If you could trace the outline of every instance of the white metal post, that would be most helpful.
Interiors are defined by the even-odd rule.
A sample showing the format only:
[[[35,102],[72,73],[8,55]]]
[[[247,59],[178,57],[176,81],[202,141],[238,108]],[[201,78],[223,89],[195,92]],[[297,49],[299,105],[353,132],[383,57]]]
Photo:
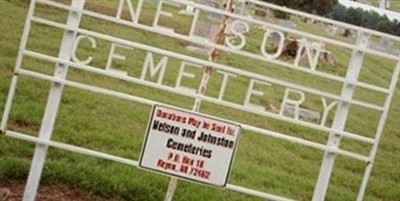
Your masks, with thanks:
[[[39,135],[39,139],[47,141],[50,140],[53,130],[63,90],[63,85],[56,82],[52,84],[49,95]],[[73,0],[70,7],[75,11],[70,11],[67,22],[67,26],[73,30],[65,30],[60,48],[59,55],[60,59],[70,60],[76,35],[76,31],[72,29],[78,28],[80,23],[81,13],[78,11],[83,9],[86,0]],[[31,166],[23,198],[24,201],[31,201],[35,200],[36,194],[40,180],[46,157],[48,148],[49,145],[37,144]],[[66,77],[68,70],[68,66],[62,63],[58,63],[56,66],[54,76],[62,79]]]
[[[335,116],[332,127],[334,129],[340,130],[344,130],[346,122],[350,107],[350,103],[349,102],[352,98],[356,85],[362,66],[365,53],[361,50],[366,49],[369,37],[369,34],[361,32],[359,32],[356,44],[357,49],[354,49],[352,53],[351,58],[346,76],[346,81],[343,86],[341,95],[341,99],[338,104]],[[341,135],[336,133],[330,133],[329,139],[327,145],[330,148],[325,152],[323,161],[320,170],[319,175],[316,186],[314,190],[313,201],[324,201],[328,187],[334,164],[337,152],[336,152],[340,145]]]
[[[203,76],[197,92],[199,94],[204,95],[207,88],[208,83],[211,76],[212,68],[211,66],[204,66]],[[214,39],[215,43],[220,45],[223,44],[225,36],[225,31],[227,26],[228,20],[228,16],[225,16],[221,22],[220,29],[218,33],[216,35]],[[172,201],[176,188],[177,188],[178,180],[177,178],[172,177],[170,180],[167,192],[164,201]],[[200,98],[196,98],[193,106],[192,111],[197,112],[199,112],[201,107],[202,99]],[[217,55],[218,49],[214,48],[212,48],[214,49],[210,52],[208,60],[211,61],[216,61],[218,54]],[[233,10],[233,0],[228,0],[226,6],[225,11],[230,12],[234,11]]]
[[[400,59],[399,60],[395,69],[392,76],[391,82],[389,88],[389,93],[387,97],[386,98],[384,105],[384,110],[381,116],[376,133],[375,137],[375,141],[372,147],[372,149],[369,156],[370,160],[367,165],[358,195],[357,200],[358,201],[362,201],[364,197],[365,192],[372,170],[373,165],[375,161],[375,159],[380,141],[382,136],[389,110],[392,100],[393,97],[396,90],[396,86],[399,78],[400,72]]]
[[[10,111],[11,109],[12,102],[15,94],[18,78],[18,72],[21,67],[23,59],[23,50],[25,50],[31,26],[31,20],[33,16],[35,8],[36,0],[31,0],[30,6],[28,12],[26,20],[24,27],[24,30],[22,35],[18,54],[14,71],[14,74],[11,83],[4,110],[1,123],[0,124],[0,133],[5,133]]]
[[[398,56],[388,54],[366,48],[369,36],[366,32],[379,36],[391,38],[390,36],[354,27],[344,26],[357,30],[361,30],[357,39],[356,46],[298,31],[292,31],[273,25],[241,16],[235,17],[227,13],[184,1],[179,3],[187,4],[187,9],[196,9],[193,22],[197,22],[198,13],[203,11],[217,13],[225,17],[216,38],[215,45],[207,44],[213,48],[209,58],[209,62],[191,57],[122,39],[113,36],[82,29],[77,32],[96,38],[133,47],[188,61],[205,66],[203,77],[197,94],[191,93],[161,85],[151,84],[143,80],[138,82],[134,77],[107,74],[108,73],[87,65],[69,62],[77,34],[75,28],[79,27],[81,15],[85,14],[103,20],[165,35],[162,30],[147,26],[143,26],[137,23],[129,23],[124,20],[107,16],[94,12],[80,12],[84,4],[84,0],[72,0],[72,9],[66,25],[38,17],[33,18],[35,0],[32,0],[20,46],[20,50],[17,60],[15,70],[0,128],[0,132],[7,131],[5,135],[19,139],[36,142],[37,145],[25,191],[24,200],[34,200],[42,172],[47,152],[48,146],[54,147],[137,166],[137,162],[65,144],[50,141],[60,102],[64,85],[151,105],[157,104],[156,102],[127,94],[80,83],[63,80],[67,75],[68,68],[72,67],[148,86],[190,97],[196,98],[192,111],[198,111],[203,100],[236,109],[266,116],[318,130],[322,130],[330,134],[327,144],[328,148],[321,144],[288,136],[281,133],[265,130],[248,125],[242,125],[244,129],[323,150],[325,153],[313,199],[317,201],[325,199],[335,161],[336,155],[339,154],[367,162],[367,166],[357,200],[362,201],[372,168],[392,97],[395,91],[400,69],[400,60],[396,67],[389,89],[361,82],[357,82],[364,58],[364,52],[398,61]],[[270,62],[321,77],[341,82],[345,82],[340,96],[310,88],[295,85],[291,83],[274,79],[253,73],[214,63],[218,49],[260,60],[266,60],[261,56],[231,49],[224,46],[224,35],[228,17],[240,19],[287,32],[294,33],[313,40],[324,41],[328,43],[353,50],[346,78],[314,71],[302,70],[291,64],[281,63],[273,59]],[[332,129],[282,117],[227,102],[219,98],[218,100],[204,95],[211,72],[216,69],[261,80],[271,80],[279,85],[286,86],[330,98],[339,100]],[[6,130],[6,126],[19,74],[53,82],[38,138]],[[25,49],[31,23],[37,23],[52,26],[66,31],[63,38],[58,58]],[[375,139],[343,131],[344,129],[351,104],[382,111]],[[24,55],[57,63],[53,77],[20,68]],[[389,94],[383,107],[373,104],[351,99],[356,86]],[[369,157],[351,152],[339,149],[341,137],[346,137],[368,143],[373,145]],[[282,198],[229,184],[226,188],[271,200],[285,200]],[[179,180],[173,177],[169,184],[165,200],[172,201]],[[170,37],[201,44],[201,41],[180,34],[171,34]],[[46,0],[39,0],[40,3],[69,10],[69,6]],[[138,10],[135,16],[135,22],[139,19],[140,8],[143,0],[138,2]],[[276,9],[292,13],[298,13],[285,8]],[[192,23],[191,34],[196,24]],[[314,16],[312,17],[322,21],[327,21]],[[231,6],[227,6],[227,10],[232,11]],[[259,4],[274,8],[268,4]],[[254,0],[247,0],[254,4]],[[299,14],[310,17],[311,15]],[[224,83],[221,89],[225,89]]]

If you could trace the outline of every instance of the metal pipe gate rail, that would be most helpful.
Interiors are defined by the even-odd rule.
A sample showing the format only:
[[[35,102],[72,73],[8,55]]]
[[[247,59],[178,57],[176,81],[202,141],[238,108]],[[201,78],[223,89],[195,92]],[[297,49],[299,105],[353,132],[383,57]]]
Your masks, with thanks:
[[[292,124],[322,132],[329,136],[329,140],[324,144],[238,122],[244,130],[314,148],[325,152],[312,200],[321,201],[325,199],[336,156],[341,155],[367,163],[357,199],[362,201],[372,169],[392,98],[395,92],[400,70],[400,56],[372,49],[367,45],[373,37],[387,38],[398,43],[400,38],[374,31],[349,25],[282,7],[253,0],[235,2],[236,9],[234,13],[189,1],[181,0],[167,1],[161,0],[156,3],[156,14],[151,25],[143,24],[139,21],[144,4],[149,2],[142,0],[135,1],[135,8],[130,0],[120,0],[116,17],[85,9],[85,0],[74,0],[68,5],[47,0],[31,0],[12,80],[0,128],[6,136],[36,143],[36,147],[23,199],[29,201],[34,200],[39,183],[49,146],[78,153],[101,158],[136,167],[138,166],[138,161],[112,155],[51,140],[54,126],[64,86],[85,90],[147,105],[167,104],[137,96],[77,82],[68,79],[68,69],[72,68],[114,78],[196,99]],[[340,93],[336,94],[316,88],[305,86],[219,63],[213,60],[205,60],[128,40],[83,28],[81,28],[81,20],[85,16],[133,29],[140,30],[207,47],[223,52],[257,61],[262,61],[294,72],[303,73],[328,80],[341,83],[342,89]],[[173,58],[182,61],[180,77],[191,78],[184,70],[185,64],[208,67],[223,74],[224,80],[218,97],[211,97],[183,87],[179,81],[174,87],[165,85],[161,82],[166,65],[161,61],[155,68],[154,63],[144,68],[149,68],[151,77],[160,72],[159,79],[155,82],[146,80],[146,70],[140,78],[130,77],[125,73],[112,68],[112,59],[125,60],[124,57],[114,52],[116,48],[145,50],[151,60],[153,54],[161,55],[165,58]],[[52,84],[39,135],[36,137],[6,129],[19,76],[27,76],[51,82]],[[332,25],[357,31],[356,43],[342,41],[278,25],[249,16],[244,12],[252,6],[259,8],[275,10]],[[33,23],[64,30],[58,58],[26,48]],[[326,113],[319,124],[299,119],[299,105],[303,101],[290,99],[288,93],[299,94],[304,100],[304,93],[320,96],[323,100],[325,109],[329,110],[336,106],[335,118],[331,127],[325,125]],[[227,17],[230,21],[229,31],[241,42],[239,44],[232,42],[232,38],[227,37],[222,45],[195,34],[200,16],[205,13]],[[366,54],[396,62],[389,86],[384,87],[360,81],[359,77]],[[363,136],[365,135],[345,131],[345,126],[350,107],[352,105],[381,113],[374,138]],[[321,71],[317,67],[319,54],[323,51],[322,43],[352,51],[345,77]],[[91,44],[92,48],[96,49],[96,39],[110,42],[112,45],[106,69],[90,66],[91,56],[83,61],[77,58],[76,50],[81,40],[88,40]],[[254,89],[254,84],[275,85],[285,87],[285,96],[279,113],[264,111],[264,108],[251,103],[251,96],[262,96],[263,92]],[[159,25],[160,18],[167,18],[173,15],[162,8],[169,5],[191,8],[185,10],[191,13],[192,22],[189,33],[177,33],[172,29]],[[240,76],[250,79],[250,85],[244,103],[240,104],[224,100],[224,96],[227,79],[231,76]],[[245,34],[234,30],[237,26],[245,27],[245,32],[257,26],[262,27],[265,31],[260,53],[245,51],[246,39]],[[287,34],[301,37],[300,46],[294,63],[279,60]],[[55,63],[55,74],[51,76],[23,68],[23,61],[25,57],[35,58],[41,60]],[[38,4],[70,12],[65,24],[35,14]],[[292,200],[284,197],[228,183],[227,189],[271,200]],[[347,151],[339,147],[342,137],[370,145],[370,151],[368,155]],[[353,95],[356,89],[362,89],[386,95],[383,105],[355,99]],[[272,54],[264,49],[273,35],[278,38],[278,49]],[[294,117],[284,115],[283,108],[291,104],[295,109]],[[302,51],[306,54],[310,66],[302,66],[301,61]],[[129,12],[131,20],[123,19],[122,14],[124,10]],[[316,41],[317,47],[314,54],[309,41]],[[334,100],[332,104],[326,105],[326,98]],[[165,200],[171,200],[173,193]]]

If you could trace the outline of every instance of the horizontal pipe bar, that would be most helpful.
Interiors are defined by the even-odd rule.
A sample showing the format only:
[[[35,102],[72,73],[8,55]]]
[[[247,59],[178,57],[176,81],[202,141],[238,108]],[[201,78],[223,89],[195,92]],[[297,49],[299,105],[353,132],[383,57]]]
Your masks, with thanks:
[[[238,54],[242,56],[246,56],[251,58],[260,60],[284,66],[288,68],[307,73],[314,75],[320,76],[326,78],[341,82],[344,82],[344,78],[321,72],[317,71],[313,71],[309,69],[304,68],[300,68],[290,64],[276,60],[269,60],[262,56],[242,51],[233,50],[225,46],[220,45],[206,41],[202,40],[198,40],[195,38],[191,38],[187,36],[180,34],[169,32],[165,32],[159,29],[154,28],[149,26],[139,24],[135,24],[131,22],[125,20],[117,19],[113,17],[86,10],[82,10],[82,14],[92,17],[108,21],[135,28],[155,33],[162,35],[171,37],[175,39],[185,40],[199,45],[203,45],[212,48],[214,48],[232,53]],[[42,1],[42,3],[66,10],[72,9],[69,6],[49,1]]]
[[[174,88],[163,85],[156,84],[151,82],[142,81],[133,77],[123,76],[115,74],[111,74],[97,68],[92,67],[88,67],[85,65],[79,64],[69,61],[64,60],[63,63],[67,64],[71,67],[84,70],[91,72],[100,74],[115,78],[121,79],[127,81],[158,89],[178,94],[184,96],[195,98],[200,98],[209,102],[240,110],[279,120],[295,124],[322,131],[330,133],[333,132],[348,138],[367,143],[371,144],[375,143],[373,139],[356,134],[330,128],[323,126],[301,121],[296,120],[292,118],[281,116],[274,113],[268,112],[263,112],[259,110],[246,107],[242,105],[231,103],[221,100],[184,91],[178,90]],[[24,72],[26,73],[30,73],[30,76],[42,76],[40,75],[34,75],[34,72]],[[58,58],[52,58],[56,61],[58,61]],[[51,77],[49,81],[55,81]],[[42,77],[36,77],[42,79],[47,79]],[[27,55],[30,51],[26,51]],[[49,58],[50,56],[45,55]]]
[[[98,87],[91,86],[66,80],[26,70],[21,70],[21,74],[45,80],[59,83],[65,85],[89,91],[96,93],[113,96],[123,99],[149,105],[152,106],[156,104],[160,104],[169,105],[164,103],[150,100],[135,96]],[[331,149],[325,145],[320,144],[284,134],[255,127],[238,122],[236,123],[240,123],[243,129],[255,132],[269,136],[307,146],[325,151]],[[344,151],[339,149],[337,150],[332,150],[342,155],[350,157],[355,159],[364,161],[368,161],[367,157],[355,153]],[[177,89],[174,90],[180,93],[184,94],[188,92]],[[205,97],[197,94],[197,98],[203,98]]]
[[[379,144],[383,135],[383,130],[385,127],[390,107],[394,100],[393,97],[396,91],[396,86],[398,82],[400,73],[400,57],[395,69],[391,79],[390,88],[389,86],[390,92],[388,96],[385,101],[384,107],[385,109],[383,113],[381,115],[376,132],[375,139],[375,143],[373,144],[369,154],[370,162],[367,166],[365,170],[364,174],[359,191],[357,199],[357,201],[359,201],[363,200],[365,192],[369,179],[371,175],[373,164],[375,162],[375,158],[378,150]]]
[[[317,76],[337,81],[342,83],[346,80],[342,77],[305,68],[300,67],[284,62],[277,60],[271,60],[266,58],[262,56],[251,53],[238,50],[234,50],[224,46],[201,40],[197,40],[193,38],[180,34],[165,32],[146,25],[137,24],[124,20],[119,19],[109,16],[90,11],[85,10],[81,11],[76,12],[82,12],[82,14],[92,17],[116,23],[134,28],[140,29],[151,32],[163,35],[177,39],[184,40],[200,45],[203,45],[212,48],[214,48],[228,52],[255,59],[286,67],[287,68]],[[383,93],[387,93],[388,89],[381,87],[362,82],[356,82],[355,84],[360,87],[367,89],[372,90]],[[49,1],[45,1],[41,0],[40,2],[49,5],[62,9],[71,10],[69,6]],[[346,48],[352,49],[357,48],[356,46],[352,45]],[[390,55],[390,58],[395,60],[394,56]],[[364,51],[363,49],[359,51]]]
[[[17,132],[6,130],[6,136],[17,139],[35,143],[49,146],[72,152],[86,155],[95,157],[112,161],[131,166],[135,167],[139,167],[138,161],[124,158],[96,151],[89,149],[76,146],[59,142],[42,140],[42,139]],[[280,201],[292,201],[289,199],[274,195],[249,189],[235,185],[231,184],[227,184],[227,189],[255,196],[262,198],[275,200]]]
[[[345,137],[367,143],[372,144],[374,143],[373,139],[356,134],[330,128],[323,126],[310,123],[302,121],[294,120],[296,119],[286,117],[269,112],[262,112],[259,110],[246,107],[242,105],[231,103],[221,100],[205,96],[202,96],[195,93],[191,93],[186,91],[182,92],[175,88],[144,81],[132,77],[117,75],[119,74],[111,74],[104,70],[99,69],[94,67],[89,67],[85,65],[76,63],[69,61],[64,60],[63,63],[67,64],[72,67],[90,72],[99,74],[119,79],[154,88],[178,94],[184,96],[195,98],[201,98],[209,102],[244,111],[275,119],[284,121],[290,123],[298,124],[302,126],[330,133],[334,132]],[[39,59],[43,55],[43,59],[48,56],[48,61],[61,62],[56,58],[29,51],[25,51],[25,55],[38,54]]]
[[[48,141],[35,137],[8,130],[6,132],[6,136],[22,140],[33,142],[39,144],[50,146],[61,149],[77,153],[96,157],[101,158],[120,163],[133,166],[138,167],[138,162],[136,161],[108,154],[101,152],[96,151],[68,144],[51,141]]]
[[[43,140],[39,138],[16,132],[8,130],[6,132],[6,136],[17,139],[36,143],[53,147],[72,152],[86,155],[108,160],[135,167],[138,167],[138,161],[120,157],[93,150],[72,145],[53,141],[49,141]],[[289,199],[282,197],[250,189],[232,184],[227,184],[226,188],[234,191],[256,196],[261,198],[279,201],[290,201],[293,199]]]
[[[392,35],[380,32],[362,27],[357,26],[342,22],[319,16],[303,12],[289,8],[276,5],[262,1],[254,0],[240,0],[244,2],[249,2],[260,5],[266,6],[270,8],[284,12],[291,13],[303,17],[315,19],[322,22],[327,23],[338,26],[363,32],[370,33],[376,36],[378,36],[386,38],[400,42],[400,38]]]
[[[316,35],[311,34],[306,32],[292,29],[281,26],[267,22],[262,21],[231,13],[218,9],[190,1],[180,0],[174,0],[175,2],[179,2],[182,4],[193,6],[195,8],[203,10],[217,14],[224,15],[234,18],[249,22],[253,24],[258,24],[273,28],[273,29],[295,34],[306,37],[310,39],[317,40],[326,43],[350,49],[355,49],[363,52],[382,57],[394,60],[397,60],[397,56],[389,54],[379,51],[363,48],[357,47],[356,45],[347,43]],[[366,33],[370,33],[371,31],[366,30]],[[393,35],[392,38],[396,38]]]
[[[369,161],[369,158],[365,156],[351,152],[342,150],[341,149],[331,150],[331,147],[326,146],[325,144],[321,144],[313,142],[299,138],[287,135],[288,134],[283,134],[276,132],[263,129],[247,125],[241,125],[243,129],[254,132],[266,135],[272,137],[285,140],[294,143],[300,144],[317,149],[324,151],[328,151],[335,152],[341,155],[345,156],[365,162]]]
[[[341,41],[337,41],[332,39],[315,35],[302,31],[292,29],[273,24],[266,22],[231,13],[226,11],[215,8],[200,4],[189,1],[181,0],[174,0],[174,2],[186,5],[192,6],[195,8],[216,14],[229,16],[229,17],[238,19],[249,22],[253,24],[258,24],[269,27],[273,28],[273,29],[295,34],[303,36],[311,39],[320,41],[326,43],[331,44],[350,49],[354,49],[374,55],[384,57],[389,59],[396,60],[396,56],[392,55],[382,52],[374,50],[362,48],[357,47],[353,44],[346,43]],[[39,0],[38,2],[51,6],[71,11],[78,12],[85,15],[95,17],[97,18],[102,15],[97,13],[86,10],[78,10],[74,9],[67,5],[53,2],[48,0]],[[106,16],[110,19],[114,19],[119,22],[119,19],[108,16]],[[130,25],[134,24],[132,21]],[[109,21],[113,21],[115,20],[107,20]],[[138,23],[134,25],[139,25]]]
[[[294,201],[294,200],[278,196],[262,192],[239,186],[231,184],[227,184],[226,188],[230,190],[236,191],[239,192],[251,195],[265,199],[267,199],[277,201]]]
[[[259,81],[269,82],[289,88],[305,92],[310,93],[324,97],[342,101],[375,110],[382,111],[382,107],[376,105],[355,100],[343,100],[340,96],[321,91],[319,90],[280,80],[255,73],[249,72],[225,65],[199,59],[188,56],[165,50],[149,46],[118,38],[78,28],[76,31],[83,34],[112,42],[122,44],[136,48],[176,58],[182,60],[192,62],[197,64],[206,66],[210,66],[216,69],[244,76],[249,78],[256,79],[261,80]],[[68,29],[68,27],[62,24],[43,19],[38,18],[34,17],[33,21],[51,26],[57,27],[63,29]]]

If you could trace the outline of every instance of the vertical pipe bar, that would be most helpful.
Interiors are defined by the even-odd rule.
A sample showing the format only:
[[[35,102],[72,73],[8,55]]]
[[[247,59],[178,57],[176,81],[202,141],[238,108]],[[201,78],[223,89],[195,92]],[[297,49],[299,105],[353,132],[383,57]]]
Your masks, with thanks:
[[[172,201],[177,187],[178,179],[173,177],[171,177],[168,187],[168,188],[164,201]]]
[[[204,95],[207,88],[208,82],[211,76],[212,72],[212,67],[210,66],[205,66],[204,68],[203,75],[199,88],[197,92],[198,93],[202,95]],[[220,45],[224,43],[225,37],[225,31],[227,27],[228,20],[229,16],[224,16],[223,20],[221,22],[219,31],[216,35],[214,39],[215,43]],[[175,191],[177,187],[178,179],[173,177],[170,180],[167,192],[164,201],[172,201]],[[197,112],[199,112],[201,105],[202,99],[200,98],[196,98],[193,106],[192,111]],[[214,47],[210,53],[208,60],[211,61],[216,61],[216,60],[218,56],[218,49],[215,48]],[[228,0],[227,4],[226,5],[226,11],[229,12],[233,12],[233,0]]]
[[[152,27],[156,27],[158,23],[160,15],[158,14],[157,13],[160,13],[162,8],[163,0],[159,0],[159,3],[158,1],[157,7],[155,18],[153,22]]]
[[[346,102],[352,99],[353,94],[356,87],[355,83],[357,82],[362,66],[365,53],[361,50],[367,47],[368,40],[370,35],[365,33],[360,32],[357,39],[356,44],[357,48],[353,50],[351,58],[346,76],[346,80],[343,86],[341,94],[341,100],[345,101],[339,101],[337,109],[332,127],[338,130],[344,130],[346,122],[350,107],[350,103]],[[330,148],[325,152],[324,157],[320,170],[313,197],[313,201],[321,201],[325,200],[326,195],[335,161],[336,155],[336,151],[339,147],[341,138],[341,135],[334,133],[330,133],[327,145]]]
[[[220,45],[224,44],[225,40],[225,33],[228,23],[228,16],[224,16],[224,17],[221,22],[219,29],[214,39],[214,42],[219,45]],[[203,75],[198,92],[198,93],[203,94],[205,93],[209,79],[210,79],[212,72],[212,67],[210,66],[205,66],[204,69]],[[216,61],[218,56],[218,50],[217,48],[213,48],[210,53],[208,59],[210,61]],[[234,5],[233,0],[228,0],[227,4],[226,5],[226,12],[233,12],[233,7]],[[195,112],[198,107],[199,109],[202,101],[201,98],[196,98],[193,109]]]
[[[196,26],[197,24],[199,14],[200,10],[198,9],[197,8],[194,12],[194,16],[189,34],[189,37],[192,37],[194,35]]]
[[[386,98],[384,106],[384,109],[379,122],[375,137],[375,141],[372,147],[372,149],[369,156],[370,160],[366,167],[364,175],[359,192],[357,197],[357,201],[362,201],[364,197],[365,191],[370,177],[375,160],[378,148],[383,132],[388,114],[389,109],[392,101],[392,99],[396,90],[396,85],[398,81],[400,73],[400,60],[399,60],[395,69],[392,76],[391,82],[389,88],[389,94]]]
[[[1,123],[0,126],[0,131],[5,132],[13,99],[15,94],[18,78],[18,72],[22,65],[23,57],[23,51],[25,50],[31,26],[31,20],[34,14],[36,0],[31,0],[30,5],[26,19],[24,27],[24,30],[22,35],[17,58],[14,71],[14,75],[13,75],[9,91],[4,110]]]
[[[143,5],[143,1],[145,0],[139,0],[137,4],[136,12],[134,17],[135,19],[134,18],[134,23],[137,24],[139,23],[140,16],[142,11]]]
[[[23,197],[23,201],[31,201],[35,200],[36,195],[41,176],[47,153],[48,146],[43,144],[37,144],[35,150],[28,179]],[[55,121],[63,90],[63,85],[58,83],[53,83],[49,95],[39,135],[40,140],[50,140],[53,130]],[[60,48],[59,57],[61,59],[70,60],[77,31],[65,30]],[[70,12],[67,22],[67,26],[73,29],[79,27],[81,17],[81,13],[76,11],[82,10],[86,0],[72,0],[71,8],[75,10]],[[68,66],[59,62],[56,66],[54,76],[62,79],[66,77],[68,70]]]

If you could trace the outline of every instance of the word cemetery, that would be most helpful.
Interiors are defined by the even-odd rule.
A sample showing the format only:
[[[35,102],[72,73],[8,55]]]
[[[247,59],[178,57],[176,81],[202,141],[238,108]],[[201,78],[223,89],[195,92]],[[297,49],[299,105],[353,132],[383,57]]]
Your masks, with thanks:
[[[325,201],[337,155],[365,163],[356,200],[363,200],[400,72],[400,56],[370,48],[370,43],[384,38],[400,45],[400,38],[367,29],[361,28],[255,0],[220,1],[201,3],[185,0],[124,0],[106,1],[112,9],[106,11],[100,8],[103,1],[87,2],[83,0],[58,1],[42,0],[31,0],[14,72],[1,123],[0,131],[9,137],[37,143],[34,154],[23,200],[31,201],[35,199],[46,158],[48,147],[52,147],[108,160],[171,177],[165,199],[169,201],[173,199],[178,180],[182,179],[270,200],[293,200],[287,195],[274,195],[278,192],[289,192],[290,188],[274,192],[266,192],[273,184],[254,184],[259,187],[264,185],[263,191],[239,183],[248,176],[244,172],[253,170],[240,170],[240,176],[230,180],[231,170],[235,163],[236,150],[254,154],[256,149],[241,143],[244,137],[260,135],[298,147],[318,150],[321,155],[319,174],[315,175],[315,187],[309,198],[315,201]],[[134,135],[144,136],[141,153],[136,153],[139,158],[127,158],[65,143],[55,141],[52,137],[57,114],[62,101],[64,86],[125,100],[135,104],[152,107],[146,129]],[[52,82],[38,137],[12,129],[9,121],[18,79],[22,76]],[[41,28],[62,34],[57,56],[45,50],[43,45],[32,46]],[[282,26],[279,19],[268,19],[275,11],[292,17],[293,24],[308,20],[316,23],[306,25],[314,28],[310,29],[295,25],[288,27]],[[316,30],[320,26],[334,26],[357,33],[354,40]],[[30,66],[30,60],[51,64],[53,74],[47,74]],[[377,69],[389,78],[382,82],[364,79],[363,73],[376,74]],[[348,129],[351,124],[376,125],[369,133]],[[62,20],[43,14],[45,9],[53,9],[64,13],[66,18]],[[371,58],[393,64],[389,66],[370,65],[367,61]],[[353,147],[340,145],[342,139],[366,148],[360,151]],[[94,77],[98,82],[74,78],[75,73]],[[138,89],[136,93],[114,86],[113,81],[127,85],[129,89]],[[201,33],[216,32],[213,37],[204,37]],[[194,47],[203,51],[192,52],[186,47]],[[191,111],[185,104],[189,102],[194,103]],[[160,94],[167,94],[173,98],[167,100]],[[143,95],[145,90],[152,90],[151,95]],[[297,152],[284,149],[275,152]],[[377,118],[369,118],[368,114],[376,114]],[[258,143],[262,138],[250,138]],[[301,166],[292,160],[293,167]],[[208,105],[213,105],[216,109],[211,111]],[[265,161],[259,157],[254,163]],[[282,129],[270,125],[277,123]],[[270,142],[269,147],[279,146]],[[265,178],[271,175],[258,175]]]

